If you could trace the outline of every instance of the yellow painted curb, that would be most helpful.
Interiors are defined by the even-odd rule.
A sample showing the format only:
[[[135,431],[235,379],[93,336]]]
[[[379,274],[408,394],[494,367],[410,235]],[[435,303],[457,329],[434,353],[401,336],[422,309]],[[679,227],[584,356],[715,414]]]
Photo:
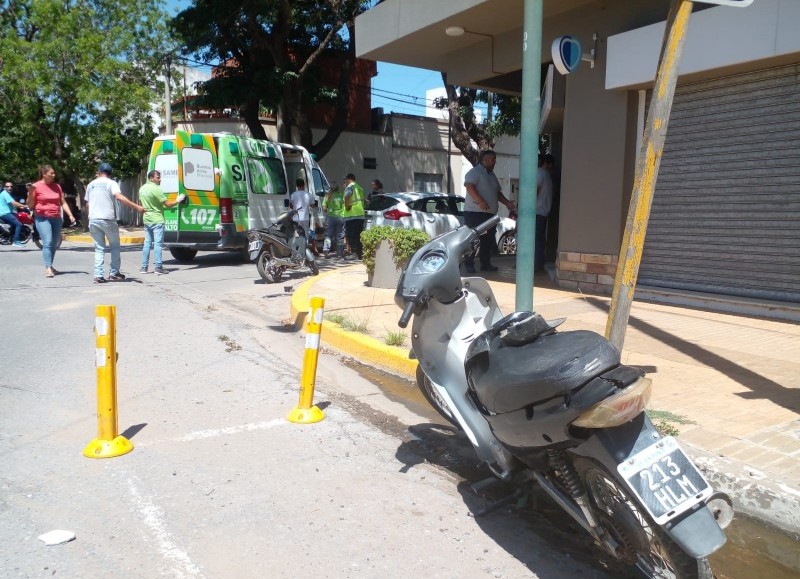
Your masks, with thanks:
[[[83,235],[73,235],[63,238],[64,241],[93,244],[94,242],[92,237],[87,234]],[[143,244],[144,240],[143,236],[121,236],[120,241],[121,245],[132,245]]]
[[[417,361],[408,358],[408,350],[403,348],[388,345],[376,339],[361,333],[347,331],[332,322],[322,323],[321,338],[322,342],[352,357],[362,363],[378,366],[407,377],[414,379],[416,375]],[[309,308],[310,298],[310,290],[314,283],[322,277],[340,273],[332,271],[305,281],[296,287],[291,299],[290,312],[296,328],[302,327]]]

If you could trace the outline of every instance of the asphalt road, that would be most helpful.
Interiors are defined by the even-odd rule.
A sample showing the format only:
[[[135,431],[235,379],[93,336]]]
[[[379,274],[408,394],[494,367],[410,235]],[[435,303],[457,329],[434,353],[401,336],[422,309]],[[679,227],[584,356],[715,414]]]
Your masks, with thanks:
[[[484,503],[463,479],[479,475],[463,439],[434,420],[430,412],[391,399],[329,352],[320,356],[315,401],[325,411],[325,421],[311,425],[293,425],[283,418],[296,405],[305,339],[284,326],[290,295],[283,289],[303,280],[300,276],[272,287],[261,282],[254,265],[242,263],[237,256],[208,254],[187,265],[166,261],[169,276],[138,275],[139,248],[126,248],[122,258],[126,282],[92,285],[92,248],[65,243],[54,264],[62,274],[46,279],[39,253],[32,244],[24,249],[0,248],[0,300],[4,330],[0,401],[0,574],[4,577],[121,578],[292,578],[303,577],[552,578],[612,576],[591,560],[584,545],[571,543],[575,530],[554,525],[543,516],[504,509],[476,518]],[[136,446],[130,454],[110,459],[86,459],[81,452],[97,434],[94,316],[99,304],[116,305],[118,430]],[[75,531],[75,541],[48,547],[36,537],[55,528]]]

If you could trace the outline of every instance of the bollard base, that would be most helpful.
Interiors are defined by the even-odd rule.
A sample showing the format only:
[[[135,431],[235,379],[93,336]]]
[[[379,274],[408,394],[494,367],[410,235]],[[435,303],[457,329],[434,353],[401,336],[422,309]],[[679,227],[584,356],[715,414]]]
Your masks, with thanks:
[[[312,406],[311,408],[305,409],[295,407],[287,416],[288,421],[299,424],[309,424],[319,422],[324,419],[324,412],[316,406]]]
[[[88,458],[110,458],[126,454],[133,450],[134,447],[132,443],[124,437],[120,435],[111,440],[94,439],[84,448],[83,455]]]

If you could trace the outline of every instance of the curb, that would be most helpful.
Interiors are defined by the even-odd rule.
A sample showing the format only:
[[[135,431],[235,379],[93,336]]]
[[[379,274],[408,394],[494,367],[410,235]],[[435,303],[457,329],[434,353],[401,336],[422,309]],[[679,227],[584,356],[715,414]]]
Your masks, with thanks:
[[[416,378],[417,361],[408,357],[408,351],[396,346],[390,346],[372,337],[356,332],[351,332],[343,329],[336,324],[330,322],[321,324],[321,338],[322,342],[361,362],[377,366],[411,379]],[[312,285],[322,277],[338,274],[338,271],[331,271],[299,284],[292,295],[290,309],[291,316],[295,329],[300,329],[304,326],[311,296],[310,290]]]
[[[78,235],[73,235],[63,238],[63,241],[67,241],[71,242],[80,243],[93,244],[94,242],[92,237],[87,234],[80,234]],[[120,236],[120,245],[138,245],[143,244],[144,240],[143,236]]]

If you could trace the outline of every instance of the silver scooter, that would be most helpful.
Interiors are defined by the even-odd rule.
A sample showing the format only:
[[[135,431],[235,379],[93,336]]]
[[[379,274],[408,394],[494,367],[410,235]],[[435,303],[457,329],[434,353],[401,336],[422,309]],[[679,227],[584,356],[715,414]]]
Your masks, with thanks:
[[[405,328],[413,315],[412,346],[419,363],[418,385],[428,401],[445,418],[464,431],[477,454],[497,478],[523,489],[534,481],[589,534],[599,546],[621,562],[638,568],[645,576],[663,578],[712,577],[706,557],[726,543],[723,529],[733,516],[730,498],[713,489],[672,437],[662,437],[644,412],[653,385],[640,369],[620,364],[620,353],[608,340],[592,331],[556,331],[563,319],[549,322],[534,312],[516,312],[503,317],[488,283],[480,277],[461,278],[460,266],[465,256],[476,249],[479,236],[500,220],[496,216],[474,230],[464,225],[433,240],[416,252],[401,275],[394,301],[403,310],[398,325]]]

